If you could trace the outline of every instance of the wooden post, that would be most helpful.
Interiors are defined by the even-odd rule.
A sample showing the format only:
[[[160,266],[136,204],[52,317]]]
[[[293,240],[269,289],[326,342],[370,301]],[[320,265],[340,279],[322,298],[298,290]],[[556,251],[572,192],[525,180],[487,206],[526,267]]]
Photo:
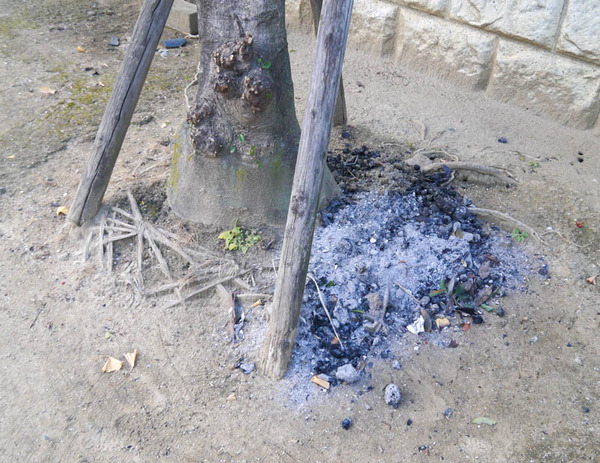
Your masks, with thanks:
[[[303,124],[291,198],[279,268],[279,272],[263,355],[263,372],[271,378],[280,378],[284,376],[290,364],[298,323],[311,249],[320,189],[324,171],[335,101],[337,96],[352,8],[353,0],[325,0],[317,37],[316,53],[313,68],[308,99]]]
[[[94,218],[99,209],[117,158],[119,153],[160,38],[174,0],[145,0],[134,29],[132,41],[128,49],[103,116],[87,165],[69,213],[69,219],[78,225]]]
[[[340,81],[333,120],[333,126],[345,126],[347,123],[347,112],[343,82],[343,78],[340,74]],[[323,0],[311,0],[311,7],[313,19],[314,32],[317,36]]]

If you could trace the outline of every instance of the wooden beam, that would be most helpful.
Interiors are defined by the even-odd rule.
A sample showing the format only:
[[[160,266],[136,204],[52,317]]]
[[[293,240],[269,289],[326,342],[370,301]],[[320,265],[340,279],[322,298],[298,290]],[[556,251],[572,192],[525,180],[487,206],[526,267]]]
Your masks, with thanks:
[[[128,48],[98,130],[87,165],[69,213],[69,219],[78,225],[94,218],[99,209],[139,97],[160,38],[174,0],[144,0],[133,34],[132,41]]]
[[[353,0],[325,0],[317,36],[316,53],[314,61],[309,93],[303,124],[288,216],[276,287],[262,363],[263,373],[272,378],[282,378],[289,367],[297,329],[311,249],[320,189],[324,171],[328,145],[350,22]]]
[[[333,126],[345,126],[347,123],[347,112],[343,82],[343,78],[340,73],[340,82],[337,97],[333,121]],[[323,0],[311,0],[311,7],[313,19],[314,32],[316,37],[318,32]]]

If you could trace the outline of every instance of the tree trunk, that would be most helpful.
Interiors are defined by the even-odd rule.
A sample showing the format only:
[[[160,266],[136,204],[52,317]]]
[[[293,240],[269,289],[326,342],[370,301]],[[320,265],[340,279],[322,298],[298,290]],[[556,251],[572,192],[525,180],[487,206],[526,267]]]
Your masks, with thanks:
[[[198,94],[185,122],[178,131],[168,189],[171,206],[176,213],[186,219],[206,224],[231,225],[237,219],[247,223],[284,225],[288,208],[300,131],[295,112],[284,15],[284,0],[242,0],[233,2],[220,0],[198,0],[198,25],[202,48],[200,57]],[[323,187],[326,199],[331,197],[337,188],[329,171]]]
[[[326,166],[327,149],[341,73],[352,9],[353,0],[329,0],[325,2],[317,37],[317,44],[298,157],[298,167],[295,174],[291,203],[280,260],[278,277],[264,350],[262,369],[267,376],[276,379],[283,377],[288,370],[297,331],[313,237],[320,185]]]

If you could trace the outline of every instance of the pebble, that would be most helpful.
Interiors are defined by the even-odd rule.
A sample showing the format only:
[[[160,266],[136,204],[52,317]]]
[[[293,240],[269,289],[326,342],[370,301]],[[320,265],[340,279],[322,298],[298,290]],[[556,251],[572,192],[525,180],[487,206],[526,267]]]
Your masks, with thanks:
[[[446,408],[443,413],[443,414],[448,420],[451,417],[454,411],[452,408]]]
[[[537,336],[533,336],[530,340],[530,343],[537,343],[539,340],[539,336],[535,335]]]
[[[112,46],[116,47],[120,45],[120,41],[116,36],[112,36],[110,42],[108,43]]]
[[[345,364],[337,369],[336,374],[336,378],[341,381],[343,381],[349,384],[355,383],[360,377],[360,373],[350,364]]]
[[[503,137],[500,137],[498,140],[498,142],[504,144],[508,143],[508,142],[507,138]]]
[[[583,359],[582,361],[581,357],[577,356],[575,359],[575,363],[576,363],[581,366],[583,366]]]
[[[502,307],[498,307],[498,309],[496,311],[497,316],[502,318],[503,317],[505,316],[505,312],[503,308]]]
[[[590,408],[586,406],[582,407],[583,414],[584,413],[588,413],[590,412]]]
[[[403,367],[402,366],[401,363],[397,360],[395,360],[392,365],[394,369],[399,370]]]
[[[255,368],[255,364],[251,362],[247,362],[249,363],[244,363],[240,364],[240,368],[243,372],[243,373],[247,375],[251,373]]]
[[[400,390],[396,384],[390,383],[385,387],[384,392],[384,399],[386,403],[394,408],[398,408],[400,404],[402,396]]]
[[[411,426],[413,422],[413,421],[412,419],[408,419],[406,424],[408,425],[406,426]]]
[[[341,133],[341,137],[344,139],[350,139],[351,137],[351,135],[349,131],[345,130],[344,129]]]
[[[351,418],[345,418],[341,423],[342,428],[346,430],[347,430],[352,426],[352,422]]]

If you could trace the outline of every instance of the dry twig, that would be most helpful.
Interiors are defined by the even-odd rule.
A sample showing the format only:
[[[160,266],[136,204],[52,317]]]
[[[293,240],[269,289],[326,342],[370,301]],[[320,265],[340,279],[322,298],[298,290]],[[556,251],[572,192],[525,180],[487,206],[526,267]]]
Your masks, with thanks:
[[[311,274],[307,274],[308,278],[315,284],[320,302],[327,316],[332,327],[334,333],[340,344],[341,349],[344,350],[344,347],[341,339],[337,332],[332,319],[327,308],[323,297],[317,282],[315,278]]]

